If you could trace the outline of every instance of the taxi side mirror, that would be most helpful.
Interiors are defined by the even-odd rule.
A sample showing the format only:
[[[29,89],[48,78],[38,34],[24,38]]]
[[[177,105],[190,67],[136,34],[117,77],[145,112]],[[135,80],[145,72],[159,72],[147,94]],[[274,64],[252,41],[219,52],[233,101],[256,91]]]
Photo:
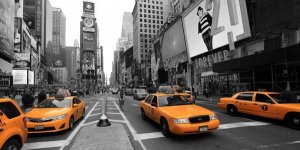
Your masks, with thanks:
[[[78,104],[73,104],[73,107],[78,107]]]

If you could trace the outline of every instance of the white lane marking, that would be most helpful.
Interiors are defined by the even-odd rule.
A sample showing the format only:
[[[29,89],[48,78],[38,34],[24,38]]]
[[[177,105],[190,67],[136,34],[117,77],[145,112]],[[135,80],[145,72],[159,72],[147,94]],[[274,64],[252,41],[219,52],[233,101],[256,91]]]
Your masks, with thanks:
[[[115,101],[113,101],[113,102],[121,114],[121,115],[124,120],[130,131],[133,136],[134,140],[138,141],[141,146],[143,149],[143,150],[147,150],[147,149],[139,138],[138,139],[137,133],[127,118],[124,114],[120,109],[118,105],[117,105]]]
[[[63,146],[59,148],[61,149],[59,150],[63,150],[65,146],[69,145],[72,140],[76,135],[81,127],[83,126],[84,122],[88,119],[92,112],[95,108],[99,102],[98,100],[95,105],[93,107],[89,112],[83,119],[80,123],[69,136],[67,139],[67,140]]]
[[[101,110],[101,108],[96,108],[93,110]]]
[[[94,114],[89,115],[91,116],[101,115],[103,113],[96,113]]]
[[[244,127],[257,126],[261,126],[270,125],[270,123],[260,122],[239,122],[237,123],[233,123],[223,124],[219,126],[219,130],[228,129],[237,128]]]
[[[238,122],[240,123],[235,123],[223,124],[219,126],[218,130],[230,129],[234,128],[245,127],[256,126],[260,126],[269,125],[269,123],[259,122]],[[160,132],[150,132],[152,133],[147,133],[137,134],[137,137],[141,140],[145,140],[149,139],[158,138],[164,137],[164,135]]]
[[[86,106],[85,105],[85,109],[88,109],[90,107]]]
[[[276,144],[264,145],[259,146],[259,148],[266,148],[277,147],[286,145],[290,145],[299,144],[300,142],[300,141],[292,141],[290,142],[280,143]]]
[[[51,148],[55,147],[59,147],[64,146],[64,144],[68,141],[64,140],[59,140],[61,141],[53,141],[41,142],[29,143],[25,143],[22,149],[22,150],[35,149]]]
[[[132,104],[132,106],[136,106],[139,107],[139,105],[137,104]]]
[[[118,110],[118,108],[108,108],[106,109],[114,110]]]
[[[153,132],[151,133],[146,133],[136,135],[138,136],[140,140],[146,140],[147,139],[160,138],[165,136],[160,132]]]

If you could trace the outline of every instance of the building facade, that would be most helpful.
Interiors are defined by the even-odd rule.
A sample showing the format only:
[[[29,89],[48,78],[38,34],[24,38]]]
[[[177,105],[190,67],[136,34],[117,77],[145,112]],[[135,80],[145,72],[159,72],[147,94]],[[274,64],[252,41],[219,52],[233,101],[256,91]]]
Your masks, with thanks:
[[[50,52],[46,52],[52,57],[47,57],[47,64],[50,66],[54,66],[61,67],[66,65],[65,58],[65,52],[66,34],[66,18],[64,14],[60,8],[53,8],[53,18],[52,43],[52,51]],[[60,61],[61,63],[61,64],[59,63]]]

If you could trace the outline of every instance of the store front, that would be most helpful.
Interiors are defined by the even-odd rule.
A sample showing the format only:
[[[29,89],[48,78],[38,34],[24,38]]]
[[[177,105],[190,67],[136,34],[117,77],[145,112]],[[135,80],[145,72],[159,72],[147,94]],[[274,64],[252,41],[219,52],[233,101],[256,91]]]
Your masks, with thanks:
[[[240,58],[230,60],[219,63],[213,65],[213,72],[224,73],[233,72],[238,75],[238,79],[240,84],[247,85],[248,89],[246,90],[262,90],[283,92],[284,91],[300,91],[300,55],[299,51],[300,47],[300,44],[284,48],[264,51],[260,53]]]

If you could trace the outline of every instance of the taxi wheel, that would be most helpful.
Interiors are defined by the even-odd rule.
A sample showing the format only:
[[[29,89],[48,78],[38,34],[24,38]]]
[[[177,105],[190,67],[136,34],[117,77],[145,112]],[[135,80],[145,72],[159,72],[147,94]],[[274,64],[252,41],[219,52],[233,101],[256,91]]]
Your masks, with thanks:
[[[72,115],[69,121],[69,129],[71,130],[74,126],[74,117]]]
[[[238,112],[236,107],[232,105],[228,105],[230,106],[227,106],[227,111],[229,115],[236,115]]]
[[[171,134],[171,132],[170,132],[167,120],[164,118],[162,118],[160,122],[161,126],[162,134],[167,137],[169,137]]]
[[[286,120],[289,127],[293,128],[294,129],[300,130],[300,114],[292,114],[288,116]]]
[[[3,150],[20,150],[21,148],[21,144],[18,140],[14,139],[9,139],[3,146]]]
[[[146,117],[145,113],[143,109],[141,109],[141,115],[143,120],[146,120],[147,119],[147,115]]]

